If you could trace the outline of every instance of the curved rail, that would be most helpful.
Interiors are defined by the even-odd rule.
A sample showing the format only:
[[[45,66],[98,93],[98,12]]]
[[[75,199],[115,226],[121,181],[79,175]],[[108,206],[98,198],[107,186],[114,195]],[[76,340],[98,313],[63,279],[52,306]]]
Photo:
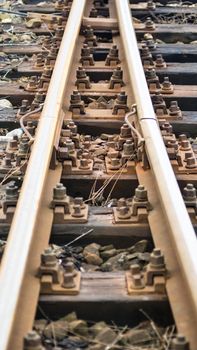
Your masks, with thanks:
[[[10,230],[7,247],[1,264],[0,275],[0,324],[1,331],[0,342],[0,349],[4,350],[8,349],[10,336],[12,332],[13,324],[13,319],[21,291],[22,282],[24,278],[29,254],[34,236],[37,218],[40,208],[44,185],[47,177],[56,134],[61,121],[61,110],[66,83],[70,72],[70,67],[72,62],[75,45],[79,32],[86,1],[84,0],[74,0],[72,6],[54,69],[47,95],[44,107],[39,124],[35,141],[23,184],[22,189]]]
[[[123,41],[126,58],[128,65],[129,76],[133,89],[138,112],[138,117],[140,125],[145,142],[146,149],[151,168],[154,175],[163,210],[170,228],[170,235],[176,251],[177,258],[187,286],[193,306],[193,310],[197,322],[197,261],[196,257],[197,247],[197,242],[194,230],[189,217],[184,203],[174,174],[165,148],[152,104],[143,69],[140,57],[135,34],[132,24],[132,20],[130,11],[127,0],[116,0],[116,7],[119,21],[120,31]]]

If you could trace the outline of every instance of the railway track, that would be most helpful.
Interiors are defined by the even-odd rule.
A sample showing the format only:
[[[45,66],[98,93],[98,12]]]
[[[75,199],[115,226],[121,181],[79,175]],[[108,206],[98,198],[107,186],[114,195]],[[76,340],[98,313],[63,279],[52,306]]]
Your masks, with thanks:
[[[1,44],[0,119],[1,137],[0,177],[1,181],[0,234],[4,248],[0,271],[0,317],[1,323],[0,350],[61,349],[148,349],[195,350],[197,342],[196,328],[197,314],[196,211],[197,198],[196,193],[197,154],[196,137],[196,22],[197,6],[196,2],[171,4],[167,2],[158,3],[121,0],[96,1],[88,0],[52,1],[41,4],[27,1],[23,4],[12,3],[10,8],[0,7],[2,39]]]

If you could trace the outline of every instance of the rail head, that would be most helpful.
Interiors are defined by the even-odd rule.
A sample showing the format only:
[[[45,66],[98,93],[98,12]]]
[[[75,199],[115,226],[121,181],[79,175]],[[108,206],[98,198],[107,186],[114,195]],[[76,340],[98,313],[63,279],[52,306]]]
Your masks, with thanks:
[[[173,171],[163,142],[153,107],[145,77],[138,48],[135,32],[132,23],[131,11],[130,10],[128,0],[115,0],[120,32],[122,39],[128,67],[129,77],[133,88],[135,101],[137,106],[138,117],[146,148],[147,155],[154,175],[158,192],[163,210],[170,229],[171,240],[174,246],[178,261],[187,286],[197,321],[197,261],[196,257],[197,245],[196,237],[182,197]]]

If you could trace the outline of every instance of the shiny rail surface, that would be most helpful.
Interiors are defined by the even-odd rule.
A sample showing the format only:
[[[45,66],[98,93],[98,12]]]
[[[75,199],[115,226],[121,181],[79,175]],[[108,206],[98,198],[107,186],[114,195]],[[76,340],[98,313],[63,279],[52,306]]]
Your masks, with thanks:
[[[34,238],[35,227],[39,212],[43,189],[49,169],[50,162],[56,134],[61,124],[61,111],[64,93],[75,46],[75,41],[79,32],[85,4],[85,0],[74,0],[72,6],[65,32],[63,37],[61,47],[56,62],[47,97],[42,114],[36,139],[31,156],[19,201],[10,232],[8,245],[2,262],[0,274],[0,283],[5,287],[1,289],[0,302],[1,328],[0,349],[8,349],[10,337],[13,325],[13,318],[16,312],[19,296],[22,292],[21,285],[25,275],[25,271],[29,256],[32,242]],[[8,267],[13,260],[12,269],[9,266],[9,274]]]
[[[196,260],[197,242],[195,233],[184,203],[173,171],[162,139],[146,82],[137,44],[136,37],[132,24],[130,11],[127,0],[120,1],[116,0],[116,4],[119,21],[120,31],[123,39],[123,43],[127,61],[130,80],[132,84],[133,89],[137,106],[137,115],[141,131],[145,141],[145,146],[153,175],[161,203],[163,214],[169,225],[169,234],[171,241],[175,250],[180,269],[185,279],[185,285],[189,293],[191,300],[193,316],[192,318],[193,322],[197,322],[197,265]],[[197,340],[195,334],[193,334],[194,338],[193,343],[193,347]]]

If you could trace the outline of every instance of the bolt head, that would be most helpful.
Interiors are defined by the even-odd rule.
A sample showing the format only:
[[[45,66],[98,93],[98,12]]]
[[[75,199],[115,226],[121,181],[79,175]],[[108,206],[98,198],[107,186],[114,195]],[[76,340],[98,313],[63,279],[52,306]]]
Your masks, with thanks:
[[[32,331],[28,332],[26,336],[24,338],[24,350],[27,350],[35,348],[37,350],[42,350],[43,348],[42,349],[41,339],[40,335],[35,331]]]
[[[148,199],[147,191],[144,186],[145,185],[140,185],[136,188],[135,193],[135,200],[140,201],[147,201]]]
[[[154,268],[164,268],[165,266],[164,256],[163,255],[160,249],[159,248],[156,248],[152,250],[154,251],[150,254],[150,265]]]
[[[58,183],[54,189],[53,190],[53,199],[59,200],[57,199],[61,200],[65,199],[66,195],[66,187],[64,187],[64,185],[62,183]]]

